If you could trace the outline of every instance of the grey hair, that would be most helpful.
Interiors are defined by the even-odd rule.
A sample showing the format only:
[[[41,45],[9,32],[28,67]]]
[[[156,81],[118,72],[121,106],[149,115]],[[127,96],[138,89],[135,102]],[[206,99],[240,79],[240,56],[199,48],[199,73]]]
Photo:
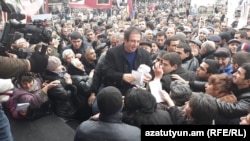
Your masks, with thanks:
[[[185,103],[185,102],[189,100],[192,94],[192,92],[188,84],[180,80],[174,80],[176,81],[172,81],[170,85],[170,96],[175,103],[175,105],[179,106],[183,106]]]
[[[64,50],[62,54],[62,58],[64,59],[70,54],[74,54],[75,56],[75,54],[72,49],[68,49]]]
[[[216,44],[212,41],[204,41],[206,42],[202,43],[201,47],[202,49],[204,47],[208,53],[209,52],[216,50],[215,45]]]

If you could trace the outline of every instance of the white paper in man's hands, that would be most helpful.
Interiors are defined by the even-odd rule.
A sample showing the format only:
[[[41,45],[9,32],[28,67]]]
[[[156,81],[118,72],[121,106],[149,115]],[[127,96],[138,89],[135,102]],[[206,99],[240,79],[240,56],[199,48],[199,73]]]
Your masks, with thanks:
[[[136,79],[136,80],[131,83],[132,84],[137,85],[144,86],[143,78],[144,80],[144,74],[149,73],[151,69],[150,67],[144,64],[141,64],[138,68],[136,72],[136,70],[132,70],[132,75],[134,75]]]
[[[16,111],[25,110],[27,110],[30,104],[31,103],[18,103],[16,107]]]
[[[131,83],[131,84],[135,85],[139,85],[142,86],[143,84],[143,76],[144,74],[143,73],[138,71],[132,70],[132,75],[134,75],[136,79],[136,80]]]
[[[138,67],[137,71],[144,73],[149,73],[151,69],[148,65],[142,64]]]
[[[149,87],[152,95],[156,98],[156,101],[157,103],[164,102],[164,101],[161,96],[160,91],[162,90],[162,86],[160,81],[159,81],[153,80],[155,81],[150,81],[149,83]]]

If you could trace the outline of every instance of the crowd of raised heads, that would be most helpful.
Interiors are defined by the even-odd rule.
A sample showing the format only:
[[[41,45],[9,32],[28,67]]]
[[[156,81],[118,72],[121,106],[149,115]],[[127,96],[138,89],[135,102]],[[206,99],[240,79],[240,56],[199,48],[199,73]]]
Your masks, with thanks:
[[[59,18],[51,26],[52,32],[52,39],[50,43],[29,44],[28,40],[21,37],[15,40],[11,46],[12,52],[0,52],[7,57],[14,59],[29,60],[29,69],[23,69],[24,74],[14,70],[4,69],[0,72],[17,74],[7,79],[0,79],[0,97],[3,107],[9,118],[20,119],[38,119],[53,113],[66,120],[77,120],[83,123],[76,129],[75,141],[92,138],[94,134],[102,139],[109,138],[132,140],[140,140],[140,131],[141,125],[193,125],[197,124],[208,125],[239,125],[250,124],[250,41],[250,24],[239,29],[234,24],[228,24],[223,17],[224,13],[214,16],[208,16],[206,20],[202,20],[201,16],[186,12],[185,14],[168,12],[173,6],[170,2],[166,9],[162,7],[147,9],[146,13],[138,9],[136,18],[132,19],[125,13],[117,11],[117,17],[112,16],[104,19],[98,15],[93,14],[93,18],[88,20],[80,19],[66,22]],[[40,53],[44,44],[48,46],[46,51],[47,63],[41,62],[34,64],[34,54]],[[5,68],[11,68],[14,63],[6,63]],[[26,103],[26,106],[18,107],[19,103]],[[89,125],[96,128],[88,130]],[[102,130],[107,127],[110,130]],[[121,16],[121,20],[116,18]],[[40,68],[45,65],[45,68]]]

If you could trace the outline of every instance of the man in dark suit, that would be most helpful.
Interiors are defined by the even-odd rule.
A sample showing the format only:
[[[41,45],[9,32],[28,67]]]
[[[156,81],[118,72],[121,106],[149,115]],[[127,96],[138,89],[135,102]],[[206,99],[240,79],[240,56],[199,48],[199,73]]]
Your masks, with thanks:
[[[105,62],[103,67],[103,71],[105,76],[108,81],[105,85],[105,86],[109,86],[109,85],[117,87],[125,96],[126,91],[131,88],[135,86],[131,84],[131,83],[136,80],[135,76],[132,74],[132,70],[137,70],[140,65],[143,64],[148,65],[151,69],[152,65],[152,62],[150,58],[150,54],[145,50],[144,49],[139,47],[139,43],[140,43],[142,37],[140,29],[139,29],[135,27],[129,27],[124,33],[124,44],[118,46],[114,48],[112,48],[108,50],[105,58]],[[144,82],[149,82],[152,78],[152,73],[147,73],[149,74],[144,75]]]

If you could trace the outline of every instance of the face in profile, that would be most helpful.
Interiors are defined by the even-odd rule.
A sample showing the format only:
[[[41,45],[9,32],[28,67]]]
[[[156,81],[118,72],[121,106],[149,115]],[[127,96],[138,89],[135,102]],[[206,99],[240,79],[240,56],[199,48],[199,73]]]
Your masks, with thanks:
[[[191,115],[192,109],[190,106],[189,101],[185,102],[185,107],[184,105],[183,113],[186,118],[190,123],[191,121],[192,123],[193,119]]]

